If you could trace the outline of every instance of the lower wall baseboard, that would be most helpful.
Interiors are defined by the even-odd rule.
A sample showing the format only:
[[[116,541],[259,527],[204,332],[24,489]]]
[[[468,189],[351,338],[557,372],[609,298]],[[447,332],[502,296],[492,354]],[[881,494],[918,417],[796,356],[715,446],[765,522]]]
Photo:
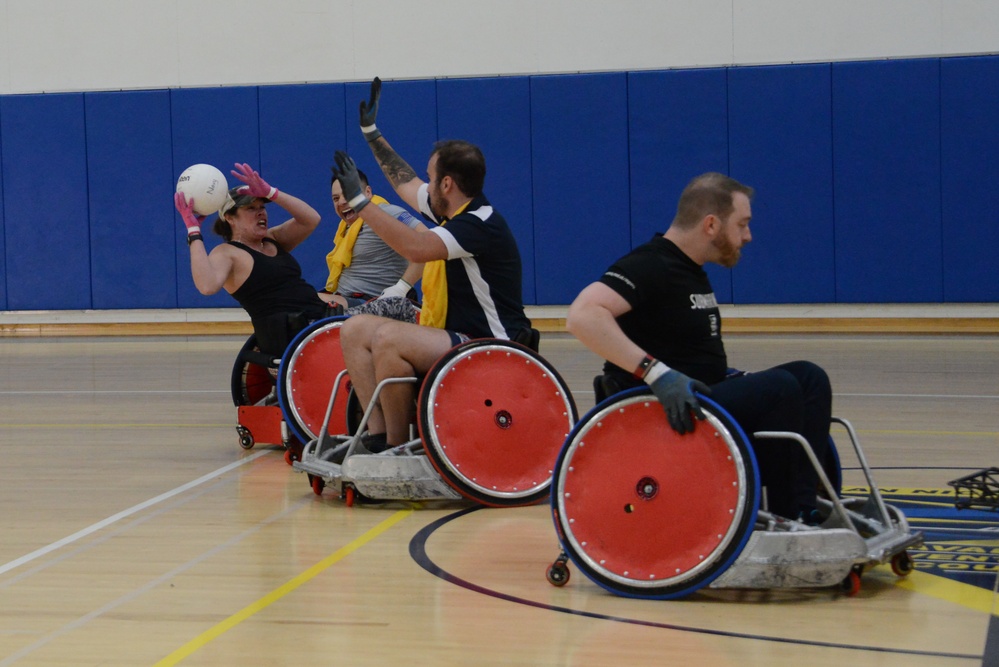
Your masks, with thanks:
[[[918,305],[914,306],[893,304],[848,306],[832,305],[722,306],[723,326],[725,334],[915,334],[999,335],[999,304]],[[87,311],[12,311],[0,313],[0,338],[68,337],[79,336],[168,336],[250,335],[253,328],[242,309],[222,309]],[[544,333],[565,332],[567,306],[533,306],[526,309],[535,328]]]

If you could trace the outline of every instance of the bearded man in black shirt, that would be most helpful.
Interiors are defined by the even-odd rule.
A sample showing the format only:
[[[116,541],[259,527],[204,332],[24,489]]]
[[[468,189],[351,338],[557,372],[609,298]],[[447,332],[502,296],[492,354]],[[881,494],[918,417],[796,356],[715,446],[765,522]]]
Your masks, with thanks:
[[[743,247],[752,240],[749,227],[754,190],[725,175],[710,172],[693,179],[681,194],[676,215],[668,229],[613,263],[598,281],[586,287],[569,308],[566,328],[607,363],[597,385],[621,390],[647,383],[662,404],[673,430],[683,434],[695,428],[694,418],[704,419],[694,391],[713,397],[749,434],[759,431],[792,431],[805,437],[821,463],[828,456],[832,393],[826,372],[810,361],[795,361],[755,373],[730,373],[721,334],[722,324],[718,305],[703,265],[709,261],[730,268],[737,264]],[[792,519],[811,520],[815,515],[818,478],[806,454],[797,443],[771,440],[753,444],[771,512]]]

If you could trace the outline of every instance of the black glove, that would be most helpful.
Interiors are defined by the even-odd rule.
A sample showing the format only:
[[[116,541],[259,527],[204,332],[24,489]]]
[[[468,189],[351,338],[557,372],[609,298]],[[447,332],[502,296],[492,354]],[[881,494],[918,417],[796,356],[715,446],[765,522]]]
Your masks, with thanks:
[[[376,125],[376,119],[379,103],[381,87],[381,80],[376,76],[371,85],[369,102],[361,101],[360,106],[360,124],[362,132],[366,140],[370,143],[382,136]]]
[[[346,152],[336,150],[335,157],[336,166],[331,168],[334,178],[339,181],[344,198],[348,200],[348,205],[353,209],[355,213],[359,213],[370,201],[363,193],[363,189],[355,162]]]
[[[699,420],[706,419],[694,393],[696,391],[708,396],[712,392],[704,383],[694,380],[678,371],[672,369],[655,376],[654,380],[649,383],[653,392],[662,405],[672,428],[681,435],[694,431],[694,426],[691,416],[691,412]]]

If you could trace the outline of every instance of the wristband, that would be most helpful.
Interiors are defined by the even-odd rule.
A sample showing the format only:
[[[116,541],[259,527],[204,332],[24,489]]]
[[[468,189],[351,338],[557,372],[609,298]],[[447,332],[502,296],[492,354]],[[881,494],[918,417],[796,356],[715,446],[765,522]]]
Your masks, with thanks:
[[[412,288],[410,284],[401,277],[397,282],[383,291],[380,298],[389,297],[405,297]]]
[[[371,201],[362,193],[356,196],[349,201],[348,204],[355,213],[358,213]]]
[[[671,370],[667,365],[657,360],[654,360],[651,366],[647,370],[643,379],[645,383],[651,386],[657,379]]]
[[[633,376],[637,379],[643,379],[649,368],[656,360],[655,358],[648,354],[646,354],[640,363],[633,372]]]
[[[187,238],[187,242],[189,246],[195,241],[199,240],[203,242],[203,238],[201,232],[196,232],[189,234]]]
[[[366,140],[370,143],[376,140],[383,135],[381,133],[377,128],[376,125],[373,124],[368,126],[361,126],[362,133]]]

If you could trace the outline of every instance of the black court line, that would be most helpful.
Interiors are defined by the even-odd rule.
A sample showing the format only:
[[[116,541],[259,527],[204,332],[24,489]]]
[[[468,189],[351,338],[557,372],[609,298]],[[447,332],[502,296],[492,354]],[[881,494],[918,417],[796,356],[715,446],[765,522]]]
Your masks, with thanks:
[[[475,592],[526,606],[595,619],[684,632],[741,639],[826,648],[894,654],[976,660],[982,659],[983,655],[926,651],[803,640],[676,625],[594,613],[532,601],[495,591],[454,576],[432,561],[426,551],[427,541],[434,532],[448,523],[483,507],[471,507],[456,512],[432,522],[419,531],[411,540],[409,551],[413,560],[429,573],[447,582]],[[994,615],[990,627],[990,639],[994,626],[998,635],[999,626]],[[989,663],[986,667],[999,667],[999,662]],[[994,648],[999,652],[999,645]],[[999,643],[999,635],[995,642]]]
[[[999,578],[993,588],[993,612],[990,616],[990,622],[987,630],[986,641],[982,663],[982,667],[999,667],[999,618],[995,613],[995,603],[997,595],[999,595]]]
[[[982,664],[982,667],[999,667],[999,617],[993,614],[990,619]]]

